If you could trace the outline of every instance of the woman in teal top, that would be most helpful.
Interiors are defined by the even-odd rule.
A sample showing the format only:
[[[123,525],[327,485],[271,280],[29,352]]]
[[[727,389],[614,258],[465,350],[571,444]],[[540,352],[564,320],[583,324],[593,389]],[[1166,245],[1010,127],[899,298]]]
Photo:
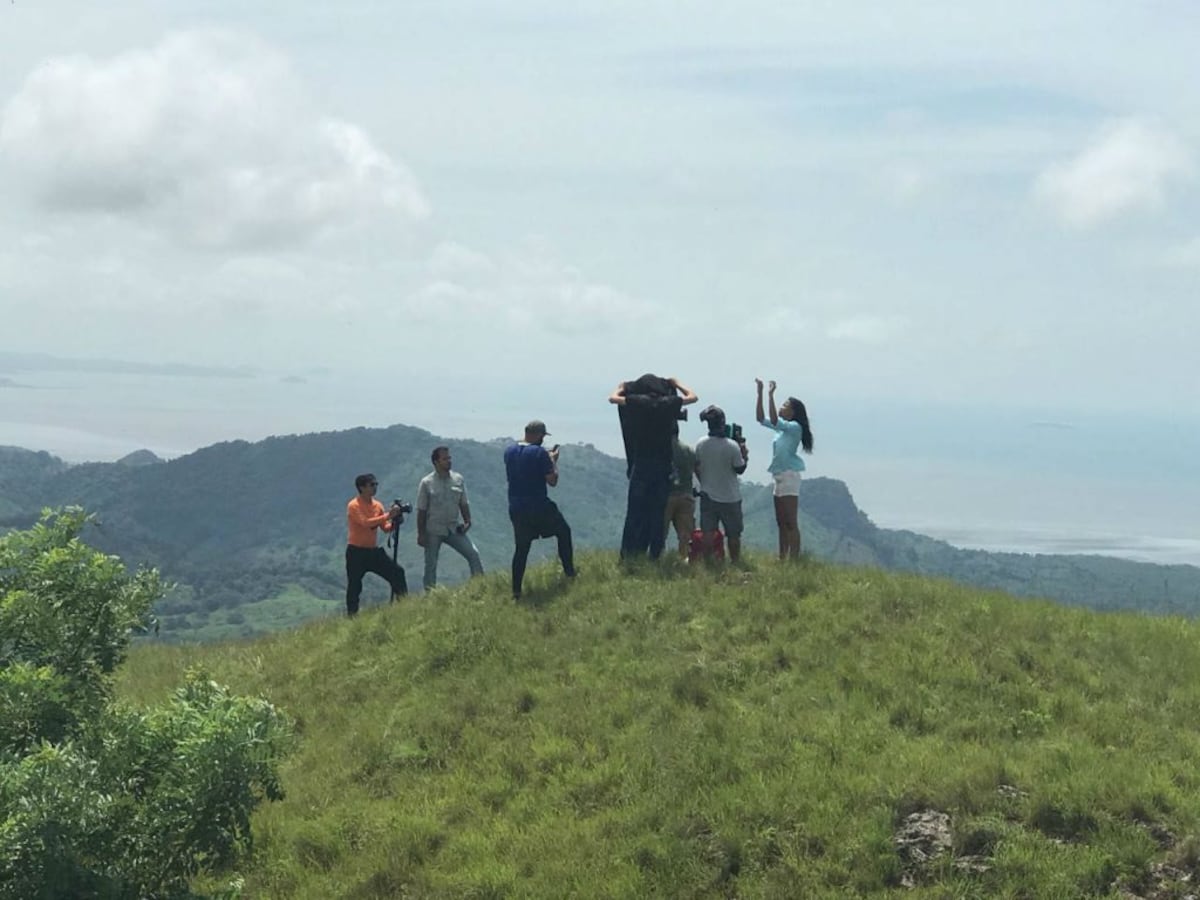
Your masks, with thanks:
[[[801,538],[798,520],[798,498],[801,475],[806,465],[799,454],[801,447],[805,453],[812,453],[813,438],[805,405],[795,397],[789,397],[777,411],[775,401],[776,382],[770,380],[768,390],[768,416],[764,416],[762,379],[756,379],[756,418],[760,424],[775,431],[771,464],[768,468],[774,479],[774,506],[779,536],[779,559],[799,559]]]

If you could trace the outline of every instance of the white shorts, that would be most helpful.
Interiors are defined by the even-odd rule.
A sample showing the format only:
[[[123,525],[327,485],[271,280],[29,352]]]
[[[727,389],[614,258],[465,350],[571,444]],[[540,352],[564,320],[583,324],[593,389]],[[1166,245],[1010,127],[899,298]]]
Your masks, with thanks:
[[[794,496],[798,497],[801,483],[801,472],[797,470],[790,470],[778,473],[773,476],[774,482],[773,497],[789,497]]]

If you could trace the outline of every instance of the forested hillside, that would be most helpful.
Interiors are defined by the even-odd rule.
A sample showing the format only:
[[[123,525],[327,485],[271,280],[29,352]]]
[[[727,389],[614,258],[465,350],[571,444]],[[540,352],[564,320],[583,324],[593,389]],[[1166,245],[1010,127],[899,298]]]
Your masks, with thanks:
[[[380,500],[415,499],[417,482],[429,469],[429,451],[440,442],[451,445],[455,469],[465,475],[476,524],[472,533],[488,570],[506,570],[512,550],[502,453],[507,437],[487,442],[442,439],[418,428],[399,425],[384,429],[360,429],[216,444],[165,463],[143,454],[128,462],[69,466],[48,454],[0,447],[0,524],[27,527],[43,507],[76,504],[96,514],[98,524],[87,539],[131,564],[155,565],[176,585],[159,609],[164,639],[188,639],[257,634],[339,610],[343,589],[344,510],[357,472],[373,471],[381,478]],[[1200,610],[1200,568],[1156,566],[1100,557],[1009,554],[962,550],[915,533],[877,528],[855,504],[845,483],[814,477],[804,482],[801,505],[804,550],[823,559],[945,576],[972,584],[1102,609],[1127,608],[1187,614]],[[615,549],[619,541],[625,498],[625,463],[586,445],[565,445],[560,459],[561,481],[553,494],[570,522],[579,548]],[[764,485],[743,484],[747,546],[770,550],[776,544],[770,493]],[[422,558],[411,519],[401,529],[400,561],[409,571],[410,586],[419,586]],[[466,578],[466,565],[453,551],[443,550],[440,581],[448,585]],[[368,578],[367,602],[386,600],[386,586]],[[552,554],[552,542],[538,542],[533,560]]]

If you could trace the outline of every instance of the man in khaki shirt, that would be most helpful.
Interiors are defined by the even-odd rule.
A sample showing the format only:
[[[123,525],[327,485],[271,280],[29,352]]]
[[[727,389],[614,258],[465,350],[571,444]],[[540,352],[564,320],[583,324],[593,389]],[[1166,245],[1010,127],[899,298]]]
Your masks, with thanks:
[[[445,543],[465,558],[469,566],[472,577],[483,574],[483,569],[477,548],[466,534],[471,526],[471,516],[463,477],[450,469],[452,461],[449,447],[439,445],[430,454],[435,469],[419,482],[416,504],[417,518],[417,543],[425,550],[425,559],[423,584],[426,591],[437,585],[437,564],[441,545]]]

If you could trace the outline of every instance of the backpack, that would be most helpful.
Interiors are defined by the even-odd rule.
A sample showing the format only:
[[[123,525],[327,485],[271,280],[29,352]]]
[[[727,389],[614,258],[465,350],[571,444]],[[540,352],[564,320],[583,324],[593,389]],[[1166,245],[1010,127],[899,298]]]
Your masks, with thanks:
[[[704,558],[704,532],[696,528],[690,535],[688,557],[690,563]],[[713,549],[712,558],[721,560],[725,559],[724,534],[718,529],[715,533],[713,540]]]

